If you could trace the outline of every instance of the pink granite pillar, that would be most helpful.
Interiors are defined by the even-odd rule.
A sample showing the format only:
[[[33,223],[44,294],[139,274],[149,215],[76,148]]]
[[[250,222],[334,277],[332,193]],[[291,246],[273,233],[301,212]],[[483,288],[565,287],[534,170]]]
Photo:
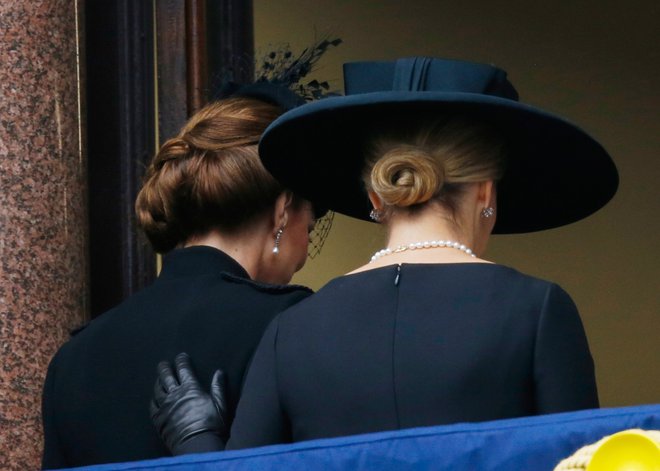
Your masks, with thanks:
[[[85,166],[81,140],[82,135],[80,69],[77,58],[81,0],[1,0],[0,5],[0,360],[0,470],[38,469],[40,462],[42,439],[40,411],[41,390],[48,362],[56,350],[68,337],[68,330],[84,322],[86,315],[87,284]]]

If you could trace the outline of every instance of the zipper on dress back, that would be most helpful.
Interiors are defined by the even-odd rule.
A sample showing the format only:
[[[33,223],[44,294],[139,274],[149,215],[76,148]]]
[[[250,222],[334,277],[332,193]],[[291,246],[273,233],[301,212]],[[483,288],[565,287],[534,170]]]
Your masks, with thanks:
[[[394,281],[394,285],[397,286],[399,285],[400,278],[401,272],[401,264],[398,264],[397,267],[396,275]]]

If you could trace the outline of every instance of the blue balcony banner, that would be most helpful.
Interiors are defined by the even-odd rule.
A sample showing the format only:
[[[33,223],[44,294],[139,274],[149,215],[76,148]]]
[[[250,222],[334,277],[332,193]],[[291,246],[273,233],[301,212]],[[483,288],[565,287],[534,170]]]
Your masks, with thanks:
[[[381,471],[408,470],[461,471],[468,470],[483,471],[552,470],[557,463],[583,446],[615,432],[632,428],[660,430],[660,404],[629,407],[591,410],[494,421],[419,428],[310,441],[235,451],[210,453],[152,460],[81,467],[74,469],[89,471],[204,471],[211,470],[226,471],[249,470],[267,471],[274,470],[338,470]]]

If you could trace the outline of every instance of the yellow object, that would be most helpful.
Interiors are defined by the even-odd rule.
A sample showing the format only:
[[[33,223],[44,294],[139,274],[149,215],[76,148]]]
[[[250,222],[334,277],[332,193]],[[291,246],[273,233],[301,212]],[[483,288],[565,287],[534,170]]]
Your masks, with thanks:
[[[641,430],[627,430],[607,437],[594,453],[585,471],[660,471],[660,444],[652,439],[650,435]]]
[[[660,431],[652,430],[629,429],[603,438],[595,443],[582,447],[569,457],[563,460],[555,467],[553,471],[660,471]]]

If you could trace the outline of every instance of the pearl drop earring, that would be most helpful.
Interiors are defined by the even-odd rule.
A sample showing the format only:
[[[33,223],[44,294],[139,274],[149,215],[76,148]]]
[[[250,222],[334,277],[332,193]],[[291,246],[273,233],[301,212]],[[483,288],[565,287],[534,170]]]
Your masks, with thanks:
[[[279,246],[280,242],[283,232],[283,228],[279,228],[277,232],[275,238],[275,242],[272,251],[273,254],[278,254],[279,252]]]

